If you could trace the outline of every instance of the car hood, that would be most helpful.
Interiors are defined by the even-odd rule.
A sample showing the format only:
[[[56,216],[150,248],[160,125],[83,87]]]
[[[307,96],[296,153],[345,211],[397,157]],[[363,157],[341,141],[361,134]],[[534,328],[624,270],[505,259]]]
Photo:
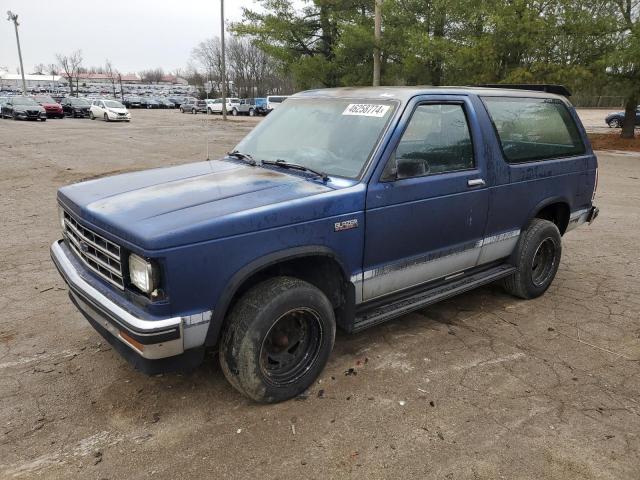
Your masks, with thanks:
[[[125,108],[116,108],[108,107],[108,110],[112,112],[119,113],[126,113],[129,111]]]
[[[76,105],[72,104],[71,106],[72,108],[80,110],[85,109],[89,109],[90,107],[90,105]]]
[[[46,108],[50,108],[61,109],[61,105],[56,103],[43,103],[42,106]]]
[[[261,167],[255,167],[228,161],[211,161],[125,174],[83,182],[61,188],[58,193],[59,202],[82,219],[98,228],[144,249],[155,250],[215,239],[303,221],[320,213],[290,208],[297,200],[335,190],[325,184],[303,177]],[[323,214],[328,215],[330,208],[324,207]]]
[[[13,107],[14,111],[19,112],[24,112],[28,110],[32,110],[30,111],[37,110],[43,112],[45,111],[43,107],[39,105],[14,105]]]

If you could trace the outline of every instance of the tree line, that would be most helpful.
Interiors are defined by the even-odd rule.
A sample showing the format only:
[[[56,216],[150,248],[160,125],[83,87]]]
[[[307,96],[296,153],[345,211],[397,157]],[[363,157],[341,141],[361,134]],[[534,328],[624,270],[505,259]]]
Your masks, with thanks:
[[[300,9],[294,0],[259,0],[260,10],[244,9],[242,20],[230,26],[234,34],[251,40],[252,44],[272,58],[281,73],[289,76],[295,89],[371,84],[373,72],[373,50],[378,47],[381,53],[381,84],[386,85],[469,85],[487,83],[562,83],[581,95],[624,95],[627,118],[633,118],[640,94],[640,0],[380,0],[382,15],[382,37],[378,45],[373,36],[375,0],[305,0]],[[633,125],[627,122],[622,135],[633,136]]]

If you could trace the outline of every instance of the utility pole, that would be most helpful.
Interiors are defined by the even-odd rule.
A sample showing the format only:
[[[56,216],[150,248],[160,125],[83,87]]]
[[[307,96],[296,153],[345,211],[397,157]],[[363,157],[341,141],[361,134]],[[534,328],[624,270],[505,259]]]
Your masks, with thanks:
[[[381,36],[381,0],[374,0],[375,4],[374,33],[374,40],[375,44],[373,54],[373,86],[380,86],[381,62],[381,54],[380,50]]]
[[[227,88],[226,81],[225,48],[225,32],[224,9],[224,0],[220,0],[221,6],[221,54],[222,56],[221,61],[222,73],[221,71],[222,81],[222,112],[223,120],[227,121],[226,98],[227,93],[226,88]]]
[[[22,57],[18,29],[19,24],[18,21],[18,14],[13,14],[10,10],[6,12],[8,16],[8,21],[13,21],[15,30],[18,51],[19,57],[20,67],[22,79],[23,95],[27,95],[27,91],[24,70]]]

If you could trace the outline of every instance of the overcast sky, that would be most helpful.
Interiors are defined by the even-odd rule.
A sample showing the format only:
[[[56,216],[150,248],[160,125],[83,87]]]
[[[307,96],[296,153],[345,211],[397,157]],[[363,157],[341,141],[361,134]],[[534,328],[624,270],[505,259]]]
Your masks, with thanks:
[[[0,67],[8,67],[11,73],[15,73],[19,65],[13,23],[6,20],[6,10],[10,10],[19,15],[19,30],[25,71],[30,74],[34,65],[54,63],[56,53],[68,54],[77,49],[82,49],[85,67],[103,65],[107,57],[117,69],[124,73],[160,66],[167,71],[185,67],[193,47],[206,38],[220,35],[220,0],[16,0],[0,0]],[[229,22],[241,19],[241,7],[257,7],[256,0],[225,0],[225,16]]]

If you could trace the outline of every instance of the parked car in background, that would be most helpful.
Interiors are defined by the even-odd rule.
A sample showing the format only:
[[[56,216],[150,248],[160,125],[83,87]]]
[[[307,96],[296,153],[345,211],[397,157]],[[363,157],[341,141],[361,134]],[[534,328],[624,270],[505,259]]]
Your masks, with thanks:
[[[90,102],[83,98],[67,97],[62,100],[61,104],[65,115],[68,116],[82,118],[89,116]]]
[[[3,106],[7,103],[9,98],[7,97],[2,96],[1,98],[0,96],[0,118],[4,118]]]
[[[93,121],[97,118],[103,119],[105,121],[122,121],[129,122],[131,118],[130,114],[125,106],[118,101],[105,99],[94,100],[90,108],[90,117]]]
[[[175,104],[169,100],[165,98],[161,97],[154,97],[154,100],[158,102],[160,108],[166,109],[171,108],[175,108]]]
[[[379,87],[313,90],[294,95],[249,133],[225,158],[98,179],[60,188],[57,197],[63,238],[51,245],[51,258],[69,287],[71,298],[93,327],[138,368],[153,374],[169,366],[192,368],[205,358],[205,347],[217,347],[222,371],[234,388],[257,402],[277,402],[297,396],[314,384],[330,357],[337,327],[354,333],[499,280],[507,292],[521,299],[539,298],[550,287],[561,264],[563,235],[597,218],[595,199],[598,162],[574,108],[564,96],[544,91],[480,88]],[[542,86],[564,94],[562,86]],[[573,282],[572,276],[564,276],[563,286]]]
[[[288,98],[288,96],[284,96],[280,95],[281,96],[267,96],[266,99],[266,108],[268,114],[272,111]]]
[[[624,111],[620,112],[610,113],[605,119],[606,124],[611,128],[621,128],[623,125],[625,117],[625,112]],[[640,125],[640,105],[636,108],[635,119],[635,125],[638,126]]]
[[[129,96],[124,98],[123,104],[128,108],[141,108],[142,104],[142,98],[138,96]]]
[[[186,101],[187,97],[175,96],[170,96],[172,97],[168,97],[168,100],[174,104],[175,108],[178,108]]]
[[[61,104],[57,102],[51,97],[47,95],[34,95],[34,100],[42,106],[45,110],[48,118],[64,118],[64,112]]]
[[[252,116],[261,115],[267,115],[267,103],[266,98],[249,98],[247,99],[242,99],[239,104],[236,108],[238,113],[240,114]]]
[[[238,109],[240,102],[239,98],[232,97],[226,99],[226,110],[228,114],[235,115],[239,115]],[[222,114],[222,98],[218,98],[214,99],[209,99],[207,113],[214,114]]]
[[[9,97],[2,108],[4,116],[16,120],[37,120],[46,121],[47,115],[45,109],[32,98],[23,96],[12,96],[14,97]]]
[[[153,109],[158,109],[161,107],[160,103],[151,97],[142,97],[141,102],[141,106],[142,108]]]
[[[201,113],[208,113],[207,110],[208,109],[207,104],[205,100],[189,99],[185,103],[181,104],[180,109],[181,113],[190,113],[194,114]]]

